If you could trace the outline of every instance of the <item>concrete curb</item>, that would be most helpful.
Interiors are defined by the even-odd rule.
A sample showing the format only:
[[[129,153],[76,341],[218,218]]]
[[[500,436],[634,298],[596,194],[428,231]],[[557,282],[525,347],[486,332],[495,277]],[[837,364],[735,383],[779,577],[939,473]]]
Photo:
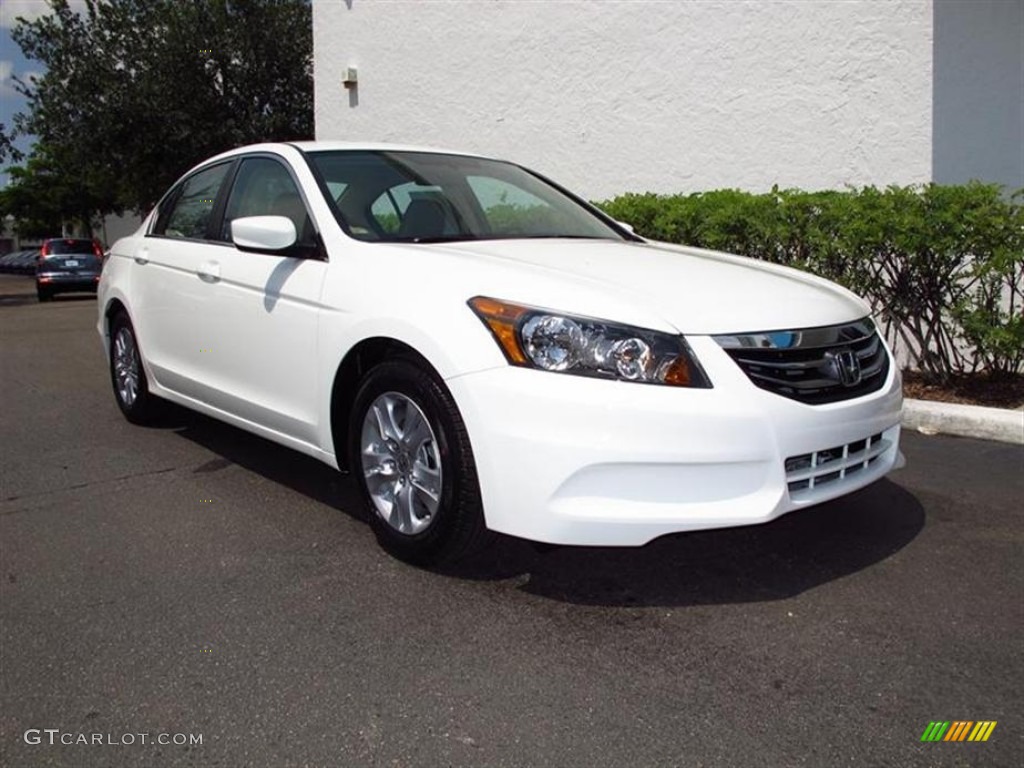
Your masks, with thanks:
[[[902,424],[905,429],[915,429],[924,434],[945,434],[971,437],[1024,445],[1024,411],[911,399],[904,399]]]

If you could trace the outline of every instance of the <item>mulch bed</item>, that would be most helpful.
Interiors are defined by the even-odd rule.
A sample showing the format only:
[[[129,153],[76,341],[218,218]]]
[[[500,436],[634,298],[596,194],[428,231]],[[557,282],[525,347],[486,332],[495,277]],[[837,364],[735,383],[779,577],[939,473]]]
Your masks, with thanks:
[[[903,389],[905,397],[926,400],[1012,409],[1024,408],[1024,374],[1013,374],[998,376],[992,376],[985,374],[967,375],[953,378],[950,382],[944,384],[921,373],[912,371],[903,371]]]

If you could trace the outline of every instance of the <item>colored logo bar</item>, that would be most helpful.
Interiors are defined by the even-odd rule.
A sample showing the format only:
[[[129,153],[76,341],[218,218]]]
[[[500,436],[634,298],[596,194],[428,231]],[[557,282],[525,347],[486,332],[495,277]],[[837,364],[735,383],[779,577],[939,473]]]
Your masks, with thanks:
[[[952,741],[956,742],[969,741],[973,742],[987,741],[998,721],[932,721],[927,726],[920,740],[924,742]]]

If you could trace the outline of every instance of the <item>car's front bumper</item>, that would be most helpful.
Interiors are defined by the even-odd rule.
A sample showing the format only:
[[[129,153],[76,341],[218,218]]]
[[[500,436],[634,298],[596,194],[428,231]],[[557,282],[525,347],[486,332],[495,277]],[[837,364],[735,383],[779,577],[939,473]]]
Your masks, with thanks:
[[[808,406],[756,388],[710,337],[691,337],[688,341],[715,385],[712,389],[688,389],[610,381],[510,367],[453,377],[447,382],[462,412],[473,446],[488,527],[493,530],[538,541],[582,545],[640,545],[667,533],[766,522],[784,513],[841,496],[879,479],[902,460],[898,449],[901,396],[900,378],[893,365],[881,390],[846,402]],[[817,471],[818,486],[790,493],[790,484],[809,472],[786,474],[786,459],[840,448],[841,459]],[[877,438],[859,452],[860,440]]]

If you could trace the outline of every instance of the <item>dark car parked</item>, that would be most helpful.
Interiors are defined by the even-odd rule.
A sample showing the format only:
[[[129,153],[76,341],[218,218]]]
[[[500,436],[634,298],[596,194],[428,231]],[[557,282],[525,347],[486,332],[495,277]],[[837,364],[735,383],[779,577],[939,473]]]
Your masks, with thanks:
[[[36,284],[39,301],[48,301],[54,294],[68,292],[96,292],[102,268],[102,249],[98,241],[90,239],[70,238],[53,238],[45,241],[39,254],[36,266]]]
[[[14,271],[13,263],[15,259],[22,251],[14,251],[0,256],[0,273],[10,273]]]
[[[38,259],[40,252],[40,248],[33,248],[23,252],[16,262],[16,273],[28,275],[34,275],[36,270]]]
[[[34,274],[36,266],[39,249],[35,249],[19,250],[0,257],[0,272],[6,273],[23,274]]]

